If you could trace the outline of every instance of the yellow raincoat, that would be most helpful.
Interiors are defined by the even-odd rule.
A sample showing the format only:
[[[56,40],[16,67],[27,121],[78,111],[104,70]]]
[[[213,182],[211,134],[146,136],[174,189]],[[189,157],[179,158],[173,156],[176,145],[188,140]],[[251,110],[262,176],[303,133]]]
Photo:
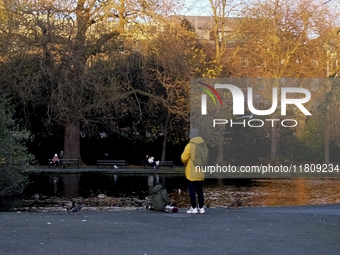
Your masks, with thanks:
[[[191,159],[195,157],[196,147],[197,144],[204,143],[204,140],[200,137],[195,137],[191,139],[190,140],[190,141],[186,146],[181,156],[182,161],[186,167],[185,172],[186,178],[191,181],[203,181],[204,179],[204,173],[200,171],[197,171]]]

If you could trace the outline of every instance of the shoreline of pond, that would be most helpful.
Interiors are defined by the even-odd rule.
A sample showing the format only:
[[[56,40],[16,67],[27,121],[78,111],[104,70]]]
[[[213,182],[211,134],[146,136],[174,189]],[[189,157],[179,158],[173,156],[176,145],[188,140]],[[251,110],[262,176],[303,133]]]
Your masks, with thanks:
[[[116,169],[110,168],[100,168],[91,167],[87,168],[36,168],[33,170],[24,171],[29,174],[70,174],[95,173],[114,174],[167,174],[184,175],[185,173],[185,168],[183,167],[177,167],[172,169],[170,168],[158,168],[157,170],[140,168],[120,168]]]

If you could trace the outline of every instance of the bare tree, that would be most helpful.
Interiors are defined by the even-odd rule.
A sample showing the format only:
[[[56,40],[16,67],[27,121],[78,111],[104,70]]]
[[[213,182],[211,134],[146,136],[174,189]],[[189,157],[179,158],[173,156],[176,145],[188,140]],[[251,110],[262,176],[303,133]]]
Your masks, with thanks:
[[[333,79],[329,90],[322,105],[322,109],[325,114],[325,131],[324,135],[325,157],[325,162],[328,163],[330,162],[330,146],[332,140],[335,144],[339,144],[340,138],[339,132],[340,130],[340,121],[339,123],[340,116],[339,111],[340,113],[340,88],[338,79]]]
[[[316,48],[313,42],[314,38],[319,35],[322,30],[331,26],[328,12],[321,6],[312,1],[272,0],[257,2],[259,3],[244,9],[244,18],[241,26],[239,30],[240,35],[237,42],[240,47],[234,59],[234,68],[233,73],[239,76],[248,77],[281,78],[301,78],[314,77],[320,73],[313,57]],[[278,158],[277,152],[278,144],[279,130],[273,127],[271,137],[271,162],[277,162]],[[307,116],[299,114],[299,124],[295,134],[300,137],[304,129]],[[274,118],[279,118],[279,116],[274,116]]]
[[[65,131],[64,140],[64,158],[81,158],[80,151],[80,131],[100,123],[114,130],[119,119],[126,118],[128,111],[136,111],[136,93],[145,93],[123,83],[122,83],[116,71],[116,61],[124,52],[124,41],[127,36],[131,37],[130,28],[140,20],[146,20],[150,22],[157,19],[165,10],[159,2],[138,0],[126,1],[109,1],[87,0],[61,1],[19,1],[14,1],[7,9],[15,18],[18,25],[15,32],[16,40],[10,53],[11,59],[20,54],[29,56],[26,60],[31,58],[31,63],[22,64],[31,68],[30,73],[26,76],[22,74],[18,75],[15,82],[17,90],[22,99],[33,102],[38,100],[46,107],[50,122],[62,125]]]
[[[157,120],[159,120],[160,131],[163,135],[163,146],[161,159],[164,160],[166,153],[166,144],[169,140],[175,143],[180,141],[180,137],[182,137],[185,129],[189,124],[189,89],[190,79],[195,73],[195,69],[197,66],[197,49],[199,48],[197,43],[195,33],[191,31],[187,27],[180,23],[173,24],[164,24],[163,31],[147,36],[148,40],[144,40],[144,49],[143,53],[144,59],[143,65],[144,75],[151,89],[155,90],[159,95],[163,97],[166,103],[167,107],[163,107],[158,113]]]
[[[220,65],[224,64],[230,56],[226,56],[228,46],[234,39],[237,33],[239,25],[240,19],[235,18],[236,13],[240,11],[242,4],[240,1],[234,0],[209,0],[212,13],[213,20],[214,20],[211,32],[214,40],[215,52],[215,58],[216,62]]]

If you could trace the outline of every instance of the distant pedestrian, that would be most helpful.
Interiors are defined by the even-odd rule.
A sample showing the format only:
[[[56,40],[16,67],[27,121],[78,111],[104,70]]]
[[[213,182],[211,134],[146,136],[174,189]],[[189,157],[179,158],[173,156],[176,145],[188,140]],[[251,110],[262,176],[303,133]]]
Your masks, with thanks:
[[[185,172],[186,177],[188,180],[188,184],[191,208],[186,212],[190,214],[194,214],[198,213],[203,214],[205,213],[204,204],[204,195],[203,190],[204,172],[195,172],[195,166],[193,162],[195,157],[196,149],[198,145],[204,143],[203,138],[199,137],[198,129],[191,129],[189,136],[190,140],[186,146],[181,156],[182,161],[186,167]],[[199,207],[197,207],[196,199],[196,195],[197,195]]]

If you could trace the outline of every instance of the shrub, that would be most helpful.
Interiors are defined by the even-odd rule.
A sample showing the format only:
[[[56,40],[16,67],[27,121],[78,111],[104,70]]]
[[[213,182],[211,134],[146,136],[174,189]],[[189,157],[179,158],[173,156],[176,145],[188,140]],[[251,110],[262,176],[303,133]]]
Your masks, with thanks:
[[[29,162],[34,159],[33,157],[28,151],[25,143],[31,138],[29,132],[21,129],[16,125],[13,119],[13,109],[9,103],[10,101],[3,96],[0,96],[0,196],[10,196],[22,193],[27,183],[27,178],[24,173],[24,172],[30,168]]]

